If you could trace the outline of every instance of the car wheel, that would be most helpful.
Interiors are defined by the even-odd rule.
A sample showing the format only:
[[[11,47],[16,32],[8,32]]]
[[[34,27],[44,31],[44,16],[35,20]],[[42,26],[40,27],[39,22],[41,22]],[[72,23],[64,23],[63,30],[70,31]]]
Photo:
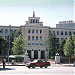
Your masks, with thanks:
[[[42,67],[43,66],[39,67],[42,68]]]
[[[32,68],[35,68],[35,65],[33,65]]]
[[[49,66],[45,65],[45,69],[46,68]]]
[[[30,68],[30,66],[27,67]]]

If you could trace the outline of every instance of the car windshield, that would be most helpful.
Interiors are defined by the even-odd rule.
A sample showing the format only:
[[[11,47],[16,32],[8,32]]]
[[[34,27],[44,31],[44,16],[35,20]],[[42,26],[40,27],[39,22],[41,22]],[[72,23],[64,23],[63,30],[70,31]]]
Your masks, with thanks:
[[[33,62],[37,62],[37,60],[33,60]]]

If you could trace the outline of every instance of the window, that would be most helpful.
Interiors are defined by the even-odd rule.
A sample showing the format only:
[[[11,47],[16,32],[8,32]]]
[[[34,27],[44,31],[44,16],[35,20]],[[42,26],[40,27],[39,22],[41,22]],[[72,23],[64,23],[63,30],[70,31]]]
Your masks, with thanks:
[[[1,28],[0,33],[3,33],[3,29],[2,30]]]
[[[30,23],[32,23],[32,19],[31,18]]]
[[[61,35],[63,35],[63,31],[61,31]]]
[[[57,48],[59,48],[59,44],[57,44]]]
[[[17,30],[14,30],[15,33]],[[12,32],[11,28],[10,31],[11,32]]]
[[[8,30],[6,28],[5,33],[8,33]]]
[[[32,36],[32,42],[34,40],[34,36]]]
[[[42,32],[42,30],[40,30],[40,35]]]
[[[75,35],[75,32],[72,33]]]
[[[28,40],[30,40],[30,36],[28,36]]]
[[[65,35],[67,35],[67,31],[66,30]]]
[[[35,44],[38,45],[38,43]]]
[[[35,19],[33,19],[33,23],[35,23]]]
[[[71,35],[71,31],[70,30],[69,35]]]
[[[59,31],[57,31],[57,35],[59,35]]]
[[[37,24],[37,20],[36,18],[36,22]]]
[[[34,46],[34,43],[31,44]]]
[[[53,31],[54,36],[55,35],[55,31]]]
[[[30,43],[27,44],[30,45]]]
[[[63,38],[61,38],[61,41],[63,41]]]
[[[56,38],[57,43],[59,43],[59,38]]]
[[[38,33],[38,30],[36,30],[36,33]]]
[[[38,41],[38,36],[36,36],[36,41]]]
[[[33,28],[32,33],[34,33],[34,29]]]
[[[29,28],[28,33],[30,33],[30,29]]]
[[[39,44],[42,46],[42,43]]]
[[[40,41],[42,41],[42,36],[40,36]]]

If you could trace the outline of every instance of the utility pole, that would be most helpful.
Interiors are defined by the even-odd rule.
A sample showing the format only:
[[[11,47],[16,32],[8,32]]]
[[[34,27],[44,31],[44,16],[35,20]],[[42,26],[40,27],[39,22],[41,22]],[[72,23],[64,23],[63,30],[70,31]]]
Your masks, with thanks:
[[[9,64],[9,56],[10,44],[10,35],[11,25],[9,25],[9,44],[8,55],[8,66]]]

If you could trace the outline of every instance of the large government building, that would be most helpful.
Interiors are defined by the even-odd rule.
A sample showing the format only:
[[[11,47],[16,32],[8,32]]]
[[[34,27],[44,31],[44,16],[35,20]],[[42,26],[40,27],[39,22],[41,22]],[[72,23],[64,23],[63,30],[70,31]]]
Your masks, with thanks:
[[[48,57],[49,56],[49,52],[48,47],[46,43],[47,39],[48,41],[48,37],[49,31],[50,31],[56,35],[57,40],[61,43],[63,39],[68,39],[66,38],[70,37],[70,35],[74,34],[75,36],[75,23],[74,22],[70,20],[71,21],[62,21],[57,24],[56,23],[56,28],[51,28],[47,26],[43,26],[43,22],[40,21],[40,17],[36,17],[35,14],[34,10],[33,12],[33,16],[32,17],[28,17],[28,22],[27,20],[25,25],[17,26],[10,26],[12,25],[6,26],[0,26],[0,36],[4,36],[2,37],[6,38],[10,36],[10,31],[15,32],[19,31],[20,29],[22,34],[26,39],[26,49],[28,54],[30,58],[35,58],[33,59],[42,58],[43,59]],[[58,42],[58,46],[59,48],[59,44]]]

